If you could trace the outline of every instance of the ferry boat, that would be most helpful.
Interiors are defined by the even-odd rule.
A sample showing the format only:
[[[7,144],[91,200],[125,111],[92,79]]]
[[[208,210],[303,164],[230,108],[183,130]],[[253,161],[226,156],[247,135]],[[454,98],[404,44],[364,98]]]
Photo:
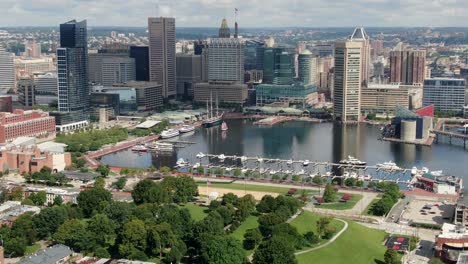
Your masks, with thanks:
[[[390,161],[388,162],[380,163],[375,166],[378,168],[388,170],[396,170],[401,168],[397,166],[394,162]]]
[[[223,121],[221,126],[221,130],[223,131],[227,131],[228,129],[228,128],[227,124]]]
[[[174,129],[166,129],[168,130],[164,130],[161,134],[161,138],[164,139],[172,138],[178,136],[180,134],[178,130]]]
[[[147,152],[148,150],[149,149],[142,145],[137,145],[133,147],[132,146],[131,151],[136,152]]]
[[[208,107],[208,101],[207,104],[207,119],[203,120],[202,125],[204,126],[203,127],[207,128],[216,126],[221,125],[224,113],[219,113],[218,108],[218,104],[216,99],[216,112],[213,111],[213,105],[212,98],[211,96],[210,103],[210,107]]]
[[[344,159],[339,162],[340,164],[353,165],[360,166],[364,166],[368,163],[357,159],[354,157],[349,155],[347,159]]]
[[[195,130],[195,127],[188,125],[183,125],[178,131],[181,133],[186,133],[191,132]]]

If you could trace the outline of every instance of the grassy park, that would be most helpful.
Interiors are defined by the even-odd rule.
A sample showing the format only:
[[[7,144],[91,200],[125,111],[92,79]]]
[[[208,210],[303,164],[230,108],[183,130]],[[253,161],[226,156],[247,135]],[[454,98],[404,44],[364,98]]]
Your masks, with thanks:
[[[344,259],[348,263],[384,263],[383,258],[386,248],[382,244],[385,237],[385,232],[368,228],[352,221],[348,221],[348,229],[335,241],[329,245],[321,249],[300,255],[296,256],[299,264],[317,263],[338,264],[342,264]]]
[[[339,202],[340,198],[345,194],[343,193],[337,193],[336,196],[335,202],[329,203],[324,203],[320,205],[316,205],[317,208],[327,209],[338,210],[344,210],[351,209],[355,206],[358,201],[362,199],[363,196],[359,194],[352,194],[352,197],[346,202]]]
[[[205,207],[190,203],[189,203],[179,207],[183,208],[187,208],[189,210],[190,214],[195,221],[199,221],[203,219],[207,216],[207,213],[204,211],[208,209],[209,208]]]
[[[262,185],[244,184],[239,183],[221,182],[210,182],[209,187],[226,189],[239,190],[253,191],[264,192],[276,193],[285,195],[288,191],[290,188],[285,187],[269,186]],[[207,183],[203,181],[199,181],[196,183],[200,186],[205,186],[208,184]]]

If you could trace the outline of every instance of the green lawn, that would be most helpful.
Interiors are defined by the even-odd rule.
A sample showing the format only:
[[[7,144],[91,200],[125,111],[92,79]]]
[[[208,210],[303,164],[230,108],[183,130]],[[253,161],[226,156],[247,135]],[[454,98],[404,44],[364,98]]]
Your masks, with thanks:
[[[25,257],[26,256],[30,255],[36,252],[40,249],[41,249],[41,245],[38,243],[33,244],[35,245],[27,246],[25,253]]]
[[[209,208],[190,203],[188,203],[179,207],[183,208],[187,208],[189,210],[190,214],[195,221],[199,221],[203,219],[207,216],[207,213],[205,213],[205,209],[206,210]]]
[[[245,240],[244,239],[244,235],[246,231],[246,230],[251,229],[258,227],[258,217],[256,216],[251,215],[232,233],[229,235],[241,241]]]
[[[221,188],[225,189],[240,190],[254,191],[265,192],[277,193],[282,194],[286,194],[290,188],[282,187],[270,186],[246,184],[245,185],[241,183],[217,182],[211,182],[210,187]],[[206,186],[206,182],[198,182],[196,183],[200,186]]]
[[[336,201],[332,203],[325,203],[320,205],[316,205],[317,208],[328,209],[339,210],[343,210],[352,209],[356,204],[363,196],[359,194],[352,194],[352,198],[346,202],[340,202],[339,200],[343,195],[343,193],[338,193],[336,196]]]
[[[385,237],[385,232],[368,228],[351,221],[348,221],[348,229],[335,241],[331,244],[321,249],[297,256],[298,264],[306,264],[315,263],[319,264],[323,263],[330,264],[357,263],[364,263],[368,264],[377,263],[383,263],[383,257],[386,249],[382,244]]]

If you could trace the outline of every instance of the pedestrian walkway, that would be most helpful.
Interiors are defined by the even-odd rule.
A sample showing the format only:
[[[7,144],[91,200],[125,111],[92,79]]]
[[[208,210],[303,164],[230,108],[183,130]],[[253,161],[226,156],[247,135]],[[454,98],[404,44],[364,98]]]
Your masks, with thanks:
[[[307,253],[318,250],[327,246],[334,242],[337,238],[338,238],[347,230],[348,226],[348,222],[341,219],[336,218],[336,220],[340,221],[344,223],[344,225],[343,229],[338,232],[334,237],[325,243],[319,246],[313,248],[298,252],[295,253],[295,255],[299,255]]]

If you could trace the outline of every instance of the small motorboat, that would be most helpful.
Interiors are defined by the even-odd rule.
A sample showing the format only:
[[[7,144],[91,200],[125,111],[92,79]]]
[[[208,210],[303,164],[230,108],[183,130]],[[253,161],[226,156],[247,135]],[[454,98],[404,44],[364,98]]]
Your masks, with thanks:
[[[242,163],[246,162],[247,161],[247,157],[243,156],[242,156],[239,158]]]
[[[183,125],[178,131],[181,133],[186,133],[191,132],[195,130],[195,127],[188,125]]]
[[[197,169],[201,166],[200,163],[195,163],[192,168],[195,169]]]
[[[142,145],[137,145],[133,147],[132,146],[131,151],[136,152],[147,152],[148,150],[149,149]]]
[[[186,164],[185,160],[181,158],[177,160],[176,165],[180,167],[184,167]]]
[[[195,156],[200,159],[205,157],[206,155],[200,152],[201,153],[199,153]]]
[[[308,166],[310,162],[309,160],[305,160],[303,163],[303,166]]]
[[[220,154],[219,156],[218,154],[218,158],[220,161],[224,161],[226,158],[226,156],[224,154]]]

